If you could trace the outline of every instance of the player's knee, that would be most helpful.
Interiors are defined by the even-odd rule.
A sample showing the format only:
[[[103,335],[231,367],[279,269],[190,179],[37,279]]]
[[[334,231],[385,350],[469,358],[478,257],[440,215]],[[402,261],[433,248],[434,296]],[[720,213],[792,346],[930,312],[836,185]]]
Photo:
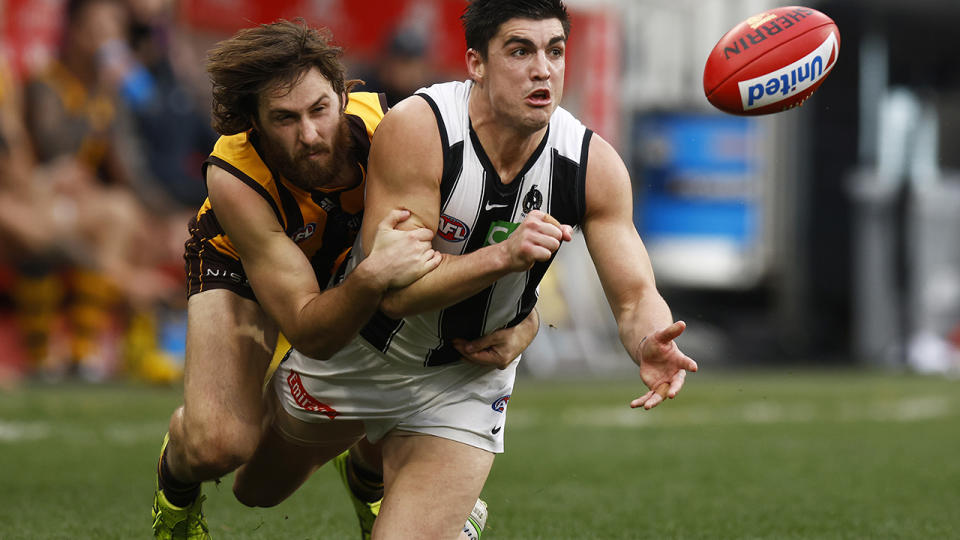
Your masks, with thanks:
[[[240,483],[235,483],[233,487],[233,492],[237,501],[246,506],[255,508],[263,506],[258,496],[255,491],[246,489],[243,488]]]
[[[233,492],[237,501],[246,506],[255,508],[257,507],[266,508],[275,506],[281,502],[283,498],[273,496],[268,490],[261,487],[253,486],[243,481],[242,475],[237,475],[233,487]]]
[[[267,508],[275,506],[280,502],[278,501],[273,501],[253,491],[240,489],[234,486],[234,494],[239,503],[252,508]]]
[[[249,426],[238,422],[218,421],[195,425],[194,429],[187,430],[185,447],[186,459],[192,468],[211,471],[221,475],[231,472],[250,459],[255,451],[260,433],[259,426]]]

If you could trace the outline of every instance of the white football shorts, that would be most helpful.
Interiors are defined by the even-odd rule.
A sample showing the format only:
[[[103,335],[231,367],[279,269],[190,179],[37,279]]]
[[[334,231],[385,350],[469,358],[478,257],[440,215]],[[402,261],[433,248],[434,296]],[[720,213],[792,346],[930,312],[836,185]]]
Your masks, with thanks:
[[[388,359],[359,336],[329,360],[315,360],[291,349],[273,376],[273,388],[284,410],[293,417],[304,422],[320,424],[348,420],[361,420],[365,425],[368,440],[375,443],[393,429],[428,434],[456,441],[495,453],[502,453],[507,403],[513,390],[518,361],[514,361],[504,370],[459,361],[439,366],[425,367]]]

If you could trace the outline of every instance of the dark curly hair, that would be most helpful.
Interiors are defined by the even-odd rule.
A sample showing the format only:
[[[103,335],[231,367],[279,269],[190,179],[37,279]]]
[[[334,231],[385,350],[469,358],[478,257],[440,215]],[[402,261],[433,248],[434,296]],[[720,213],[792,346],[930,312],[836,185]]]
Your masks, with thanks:
[[[343,95],[360,81],[345,79],[345,67],[341,61],[342,49],[331,43],[332,36],[328,29],[311,29],[302,18],[293,22],[284,20],[241,30],[232,37],[217,44],[209,53],[207,70],[211,77],[213,98],[212,123],[215,130],[222,135],[231,135],[251,129],[257,113],[258,101],[263,92],[275,88],[292,87],[313,67],[317,67],[338,94]]]

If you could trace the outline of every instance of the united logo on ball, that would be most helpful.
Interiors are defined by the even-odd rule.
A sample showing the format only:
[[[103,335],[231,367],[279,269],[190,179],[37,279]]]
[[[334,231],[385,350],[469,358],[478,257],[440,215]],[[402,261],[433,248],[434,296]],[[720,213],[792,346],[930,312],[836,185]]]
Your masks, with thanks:
[[[821,84],[837,62],[840,42],[839,30],[833,20],[817,10],[800,6],[790,6],[777,8],[748,18],[725,34],[714,47],[707,59],[703,76],[704,92],[709,102],[719,109],[732,114],[745,115],[762,115],[786,110],[803,104]]]

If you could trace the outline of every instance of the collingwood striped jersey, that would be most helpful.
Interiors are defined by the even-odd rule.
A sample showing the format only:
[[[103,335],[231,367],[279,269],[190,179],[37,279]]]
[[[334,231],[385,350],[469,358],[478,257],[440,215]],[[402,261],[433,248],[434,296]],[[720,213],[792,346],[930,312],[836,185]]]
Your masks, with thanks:
[[[585,180],[588,149],[592,133],[562,107],[555,110],[542,141],[512,182],[502,182],[472,128],[468,114],[468,103],[473,81],[438,84],[418,91],[417,95],[428,102],[437,120],[443,148],[443,171],[440,186],[440,222],[432,247],[443,253],[459,255],[505,240],[532,210],[540,210],[553,216],[561,223],[576,226],[582,225],[585,206]],[[473,339],[521,322],[536,305],[538,285],[551,261],[537,263],[530,270],[505,276],[483,291],[444,309],[395,321],[378,312],[359,334],[370,344],[389,356],[405,362],[418,362],[428,366],[441,365],[460,359],[460,354],[450,345],[453,338]],[[363,251],[355,246],[353,258],[362,257]]]

